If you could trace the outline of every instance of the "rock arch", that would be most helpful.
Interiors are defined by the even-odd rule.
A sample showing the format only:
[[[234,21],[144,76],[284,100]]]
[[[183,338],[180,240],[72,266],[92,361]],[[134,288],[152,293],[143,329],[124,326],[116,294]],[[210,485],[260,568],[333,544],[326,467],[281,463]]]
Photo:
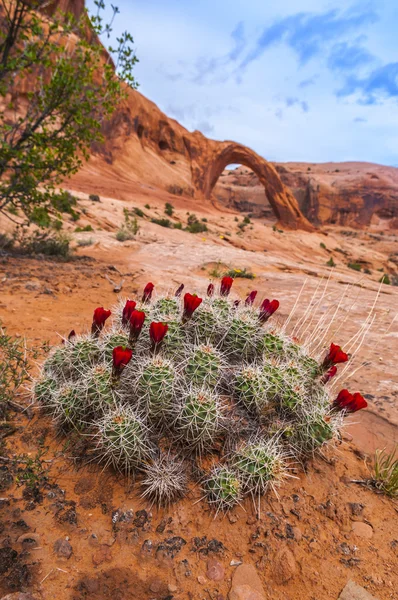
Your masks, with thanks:
[[[240,144],[233,142],[217,142],[209,139],[209,152],[202,153],[198,156],[191,156],[192,164],[192,182],[196,191],[207,199],[211,198],[212,191],[219,177],[227,165],[235,163],[243,165],[253,170],[264,187],[267,198],[280,224],[291,229],[298,229],[313,230],[314,228],[301,212],[296,199],[291,192],[282,182],[275,168],[267,161],[252,150]]]

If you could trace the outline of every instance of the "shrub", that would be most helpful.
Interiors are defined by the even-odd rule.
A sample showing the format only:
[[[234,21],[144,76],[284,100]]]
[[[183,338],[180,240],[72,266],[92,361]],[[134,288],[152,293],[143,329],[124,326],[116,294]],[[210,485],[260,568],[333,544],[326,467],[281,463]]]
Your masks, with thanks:
[[[70,237],[63,233],[53,233],[47,230],[36,230],[29,234],[24,228],[16,238],[18,241],[18,251],[23,254],[30,255],[40,254],[48,256],[56,256],[64,258],[68,258],[70,255]]]
[[[101,200],[100,201],[100,196],[96,194],[90,194],[89,196],[89,200],[91,200],[93,202],[100,202]]]
[[[243,220],[243,223],[246,225],[251,223],[251,221],[249,217],[250,216],[245,216]]]
[[[174,208],[172,204],[167,202],[165,205],[165,214],[166,214],[171,217],[172,216],[174,212]]]
[[[145,208],[149,210],[151,208],[149,204],[145,204]]]
[[[87,225],[83,227],[76,227],[75,230],[76,233],[85,232],[93,232],[94,230],[90,224]]]
[[[245,268],[241,269],[231,269],[226,272],[225,275],[231,277],[236,278],[255,279],[255,275],[245,267]]]
[[[348,268],[349,268],[356,271],[361,271],[361,265],[359,263],[353,262],[351,262],[347,264]]]
[[[131,218],[127,209],[125,208],[123,209],[124,217],[124,222],[116,234],[116,239],[121,242],[135,239],[136,236],[139,230],[139,226],[136,218]]]
[[[137,303],[140,319],[133,318],[131,327],[122,323],[128,304],[115,307],[113,324],[104,333],[102,329],[110,311],[96,308],[91,334],[73,336],[52,350],[34,384],[34,399],[52,416],[57,427],[63,431],[73,429],[84,436],[98,460],[124,473],[141,478],[144,496],[158,504],[166,504],[186,494],[188,472],[203,473],[201,485],[210,504],[218,511],[231,508],[246,495],[251,495],[254,499],[279,485],[288,475],[291,461],[304,460],[338,437],[344,413],[364,407],[366,403],[362,397],[344,390],[335,398],[325,383],[335,374],[335,364],[349,359],[339,346],[332,344],[326,356],[319,362],[309,354],[306,344],[301,346],[287,335],[283,327],[274,322],[270,326],[266,323],[280,304],[276,301],[265,300],[260,309],[244,303],[238,305],[228,296],[232,283],[229,279],[223,279],[219,296],[211,288],[209,298],[202,299],[195,295],[146,297]],[[206,464],[212,466],[208,472],[202,472]]]
[[[381,278],[380,277],[379,282],[384,284],[387,285],[391,285],[391,281],[388,275],[389,274],[383,274]]]
[[[77,246],[80,247],[88,247],[94,244],[94,240],[91,238],[87,239],[82,239],[77,241]]]
[[[331,267],[335,267],[336,265],[336,264],[333,259],[333,257],[330,257],[328,261],[326,263],[327,266]]]
[[[163,218],[152,218],[151,221],[153,223],[166,228],[170,228],[172,227],[172,223],[169,219]]]
[[[134,207],[133,210],[134,214],[138,216],[139,217],[144,217],[145,215],[143,211],[139,208],[138,207]]]
[[[194,214],[190,214],[188,218],[187,223],[186,231],[190,231],[189,232],[194,234],[208,231],[207,225],[204,223],[199,221],[196,215]]]
[[[183,228],[183,226],[181,222],[176,222],[178,223],[174,223],[173,228],[175,229],[182,230]]]
[[[9,405],[16,397],[21,387],[28,378],[29,374],[29,364],[26,349],[22,339],[8,335],[6,329],[0,324],[0,416],[3,420],[6,416]]]
[[[321,241],[320,246],[321,248],[326,250],[327,249],[326,245],[322,242]]]

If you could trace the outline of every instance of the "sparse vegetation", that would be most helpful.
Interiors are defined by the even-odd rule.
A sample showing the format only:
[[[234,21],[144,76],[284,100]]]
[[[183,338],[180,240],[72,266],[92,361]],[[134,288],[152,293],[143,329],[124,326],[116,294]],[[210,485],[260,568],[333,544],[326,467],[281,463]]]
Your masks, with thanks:
[[[249,217],[250,216],[245,216],[243,220],[243,223],[246,225],[251,223],[251,221]]]
[[[124,218],[124,222],[116,234],[116,239],[121,242],[135,239],[136,236],[139,230],[138,222],[136,217],[131,217],[128,210],[125,207],[123,210]]]
[[[83,227],[76,227],[75,229],[75,233],[88,232],[93,232],[94,230],[90,223],[87,225]]]
[[[388,274],[383,274],[381,278],[380,277],[379,282],[384,284],[387,285],[391,285],[391,281]]]
[[[347,264],[347,267],[358,272],[362,270],[360,269],[362,268],[360,264],[356,262],[351,262]]]
[[[0,418],[5,419],[10,403],[16,400],[19,392],[29,376],[29,363],[24,340],[7,334],[7,331],[0,322]]]
[[[134,207],[133,210],[134,214],[137,216],[142,218],[145,217],[145,213],[138,207]]]
[[[93,202],[100,202],[101,200],[100,201],[100,196],[96,194],[90,194],[89,196],[89,200],[91,200]]]
[[[326,263],[327,266],[331,267],[335,267],[336,265],[336,264],[333,259],[333,257],[330,257],[328,261]]]
[[[325,250],[327,249],[326,245],[322,242],[321,241],[320,246],[321,248]]]
[[[149,204],[145,204],[145,206],[144,207],[149,210],[151,208]]]
[[[165,205],[165,211],[164,209],[165,214],[169,216],[169,217],[173,217],[172,216],[174,212],[174,206],[170,203],[167,202]]]
[[[166,228],[171,228],[173,224],[172,223],[169,219],[165,218],[152,218],[151,221],[153,223]]]
[[[194,214],[190,214],[187,221],[187,227],[184,229],[187,231],[194,234],[208,231],[207,225],[204,223],[199,221],[196,215]]]
[[[374,461],[374,477],[371,481],[375,488],[387,495],[394,498],[398,497],[398,453],[397,455],[398,445],[393,451],[389,452],[385,449],[376,451]]]
[[[225,275],[234,278],[238,278],[253,279],[255,278],[255,274],[245,268],[241,269],[231,269],[226,272]]]
[[[31,232],[26,228],[22,228],[16,231],[15,238],[17,245],[16,250],[21,254],[34,255],[40,255],[59,257],[66,259],[70,257],[70,238],[66,233],[54,232],[50,230],[35,230]]]
[[[94,244],[94,240],[91,238],[87,238],[89,239],[82,239],[77,241],[77,246],[80,247],[88,247],[93,245]]]

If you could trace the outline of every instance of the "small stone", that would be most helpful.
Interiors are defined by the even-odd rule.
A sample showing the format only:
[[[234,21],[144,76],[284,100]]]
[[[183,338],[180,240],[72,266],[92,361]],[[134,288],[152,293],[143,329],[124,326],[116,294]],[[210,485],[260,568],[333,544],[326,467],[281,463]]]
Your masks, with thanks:
[[[302,537],[302,533],[300,529],[297,527],[293,527],[292,529],[294,538],[297,542],[301,541]]]
[[[352,525],[352,533],[358,537],[365,539],[371,539],[373,536],[373,528],[369,525],[363,522],[358,521],[354,521]]]
[[[349,503],[350,509],[353,516],[359,516],[362,514],[364,507],[364,505],[360,503]]]
[[[242,563],[242,561],[233,560],[230,562],[230,566],[236,567],[241,565]]]
[[[25,533],[18,537],[17,542],[22,544],[23,548],[26,549],[34,547],[39,547],[40,543],[39,542],[39,535],[34,533]]]
[[[351,580],[349,580],[340,595],[338,600],[378,600],[363,588]]]
[[[249,516],[246,521],[246,522],[248,525],[252,525],[256,523],[257,521],[257,517],[253,516]]]
[[[105,545],[101,545],[95,554],[92,555],[92,561],[95,566],[101,565],[102,563],[107,562],[111,562],[113,557],[109,546]]]
[[[262,584],[255,567],[250,564],[243,564],[238,566],[233,576],[231,588],[228,597],[229,600],[265,600],[265,593]]]
[[[157,594],[162,593],[162,594],[167,592],[167,587],[166,585],[160,578],[156,577],[151,582],[149,587],[150,591]]]
[[[208,582],[207,581],[205,577],[201,575],[197,577],[197,580],[199,584],[204,585]]]
[[[73,552],[73,550],[71,544],[65,539],[58,539],[54,544],[54,552],[60,557],[62,557],[68,559],[70,558]]]
[[[289,548],[286,546],[280,549],[277,553],[275,557],[274,563],[273,576],[275,580],[278,584],[284,584],[294,577],[297,571],[296,562],[293,554]]]
[[[176,593],[178,591],[178,587],[174,584],[168,584],[168,591],[171,593]]]
[[[207,562],[207,569],[206,574],[207,578],[213,581],[222,581],[225,575],[225,571],[223,565],[214,559],[209,559]]]

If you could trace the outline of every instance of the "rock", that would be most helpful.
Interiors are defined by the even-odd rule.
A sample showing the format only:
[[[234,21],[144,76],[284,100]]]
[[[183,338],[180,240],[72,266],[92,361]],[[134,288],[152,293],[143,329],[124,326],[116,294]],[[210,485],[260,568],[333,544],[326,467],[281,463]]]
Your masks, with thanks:
[[[363,588],[355,583],[353,580],[349,580],[340,595],[338,600],[378,600]]]
[[[111,562],[113,558],[112,555],[110,547],[106,545],[101,545],[98,549],[96,553],[92,555],[92,561],[95,566],[98,566],[105,562]]]
[[[39,535],[34,533],[25,533],[18,537],[17,542],[17,543],[21,543],[24,549],[28,549],[34,547],[39,547],[40,544],[39,539]]]
[[[62,557],[68,559],[70,558],[73,552],[73,550],[71,544],[65,539],[58,539],[54,544],[54,552],[59,556],[57,557]]]
[[[225,569],[221,563],[214,559],[209,559],[207,562],[207,566],[206,577],[213,581],[223,581],[225,574]]]
[[[277,553],[274,560],[273,575],[275,581],[279,584],[284,584],[294,577],[296,573],[297,569],[296,562],[293,554],[289,548],[286,546],[280,549]]]
[[[41,284],[40,282],[32,281],[28,281],[25,285],[25,289],[32,291],[36,291],[40,290],[41,286]]]
[[[302,533],[300,529],[297,527],[293,527],[292,529],[294,538],[297,542],[301,541],[302,537]]]
[[[243,564],[238,566],[233,576],[231,588],[228,597],[229,600],[264,600],[266,598],[262,584],[255,567],[249,564]]]
[[[230,562],[230,566],[236,567],[242,564],[242,561],[233,560]]]
[[[373,528],[369,525],[363,522],[355,521],[352,525],[352,533],[358,537],[365,539],[371,539],[373,536]]]
[[[349,503],[350,509],[353,516],[359,516],[362,514],[364,507],[364,505],[360,503]]]
[[[207,581],[206,577],[205,577],[201,575],[197,577],[197,580],[200,585],[204,585],[208,582]]]

